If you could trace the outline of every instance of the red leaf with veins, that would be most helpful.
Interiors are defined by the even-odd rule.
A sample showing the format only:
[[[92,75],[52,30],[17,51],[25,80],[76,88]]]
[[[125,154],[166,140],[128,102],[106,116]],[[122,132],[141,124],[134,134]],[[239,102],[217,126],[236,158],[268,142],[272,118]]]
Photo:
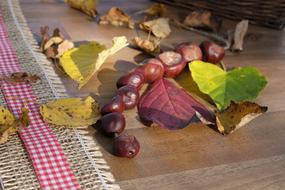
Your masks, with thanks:
[[[151,87],[141,98],[138,105],[138,112],[140,117],[143,122],[148,123],[153,123],[157,124],[161,127],[169,129],[179,129],[183,128],[187,126],[191,123],[195,123],[200,121],[200,120],[206,123],[214,123],[215,119],[214,114],[201,103],[195,99],[183,89],[176,86],[168,80],[163,78],[155,82]]]

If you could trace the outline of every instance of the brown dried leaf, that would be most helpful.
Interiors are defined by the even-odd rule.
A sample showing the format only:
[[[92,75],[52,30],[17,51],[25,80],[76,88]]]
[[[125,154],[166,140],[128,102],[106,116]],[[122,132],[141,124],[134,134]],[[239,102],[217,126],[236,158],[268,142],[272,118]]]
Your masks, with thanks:
[[[157,40],[147,39],[143,39],[139,37],[135,37],[132,41],[134,45],[138,47],[140,49],[145,52],[154,55],[152,54],[156,54],[160,53],[160,42]]]
[[[196,11],[194,11],[191,13],[185,18],[184,23],[187,26],[197,28],[208,28],[212,29],[213,27],[211,21],[211,12],[207,11],[202,12]]]
[[[41,45],[41,51],[45,54],[47,58],[52,59],[56,59],[63,55],[65,52],[73,48],[74,46],[73,42],[69,40],[64,40],[64,37],[58,28],[56,28],[54,29],[52,37],[49,37],[48,32],[48,28],[46,25],[45,27],[41,27],[42,40]]]
[[[100,17],[99,25],[100,24],[110,24],[116,26],[127,26],[132,29],[134,28],[134,24],[130,16],[120,9],[116,7],[112,7],[108,12],[106,15]]]
[[[63,42],[63,38],[56,36],[55,37],[51,37],[44,45],[44,50],[46,50],[50,47],[54,45],[57,45]]]
[[[157,19],[156,19],[144,22],[139,25],[139,27],[143,30],[147,31],[151,31],[154,35],[155,36],[159,38],[166,38],[171,32],[171,30],[169,24],[169,19],[167,18],[159,18]]]
[[[244,38],[247,32],[248,28],[248,20],[243,20],[239,22],[236,26],[234,33],[233,40],[233,44],[231,48],[231,50],[236,51],[242,51],[243,49],[243,44]]]
[[[38,81],[39,79],[40,81],[40,77],[36,75],[29,75],[28,73],[24,72],[18,72],[11,74],[10,77],[6,77],[4,78],[6,82],[8,82],[12,84],[15,84],[21,82],[25,82],[34,83]]]
[[[56,56],[58,52],[57,51],[57,47],[53,46],[51,47],[50,47],[46,50],[44,51],[46,52],[44,52],[47,58],[50,59],[56,59]]]
[[[74,43],[73,42],[68,40],[64,40],[63,42],[58,45],[57,52],[58,52],[56,56],[58,58],[61,56],[67,51],[73,48],[74,47]]]
[[[42,26],[44,27],[40,27],[41,38],[42,38],[41,40],[40,49],[43,53],[44,51],[44,46],[49,39],[50,37],[48,33],[49,27],[47,26]]]
[[[224,134],[228,134],[245,125],[255,118],[259,116],[267,111],[267,107],[264,107],[252,102],[245,102],[237,104],[231,101],[231,105],[225,110],[216,114],[216,121],[217,127],[220,133]]]
[[[166,15],[167,9],[165,5],[160,3],[156,3],[152,5],[149,8],[144,11],[144,13],[145,13],[150,16],[154,16],[163,17]]]

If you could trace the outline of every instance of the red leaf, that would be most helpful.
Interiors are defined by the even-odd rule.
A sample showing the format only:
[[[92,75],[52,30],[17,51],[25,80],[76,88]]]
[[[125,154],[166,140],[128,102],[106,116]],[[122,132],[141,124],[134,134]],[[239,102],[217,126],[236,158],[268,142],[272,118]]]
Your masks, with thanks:
[[[167,79],[160,79],[153,84],[149,90],[141,98],[138,105],[138,112],[140,117],[143,122],[149,122],[157,124],[161,127],[169,129],[180,129],[185,127],[192,123],[200,121],[201,117],[209,123],[215,123],[215,118],[213,113],[184,90],[176,86]]]

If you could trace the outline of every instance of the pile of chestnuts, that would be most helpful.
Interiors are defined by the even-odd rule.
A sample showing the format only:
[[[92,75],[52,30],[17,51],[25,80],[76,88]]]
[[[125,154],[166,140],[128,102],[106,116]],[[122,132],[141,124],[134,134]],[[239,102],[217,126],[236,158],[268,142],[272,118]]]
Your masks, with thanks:
[[[139,66],[132,71],[121,77],[117,82],[117,94],[112,98],[110,102],[105,105],[101,108],[101,112],[102,116],[100,120],[101,125],[100,126],[105,135],[114,138],[113,150],[115,155],[123,157],[132,158],[136,156],[140,149],[140,145],[135,136],[125,134],[121,134],[124,130],[126,126],[125,118],[123,114],[124,110],[133,109],[137,104],[139,100],[139,91],[144,84],[150,84],[162,78],[162,77],[173,78],[177,77],[182,71],[188,63],[194,60],[203,60],[215,64],[219,63],[223,58],[225,54],[224,48],[210,41],[205,41],[200,44],[200,46],[195,43],[183,43],[177,46],[176,51],[167,51],[160,54],[155,58],[146,60],[143,65]]]

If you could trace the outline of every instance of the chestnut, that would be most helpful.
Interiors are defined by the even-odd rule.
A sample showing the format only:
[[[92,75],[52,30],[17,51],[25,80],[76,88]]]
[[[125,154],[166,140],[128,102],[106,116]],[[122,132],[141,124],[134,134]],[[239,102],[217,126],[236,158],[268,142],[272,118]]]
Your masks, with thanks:
[[[139,89],[143,86],[145,79],[144,75],[142,74],[144,73],[139,72],[134,70],[134,71],[131,72],[119,78],[119,80],[117,82],[117,88],[119,88],[126,85],[131,85],[137,88],[138,89]]]
[[[160,60],[153,58],[145,61],[144,65],[142,66],[142,70],[145,77],[146,82],[151,83],[152,83],[162,78],[164,74],[164,67]]]
[[[201,60],[203,59],[203,55],[201,50],[199,46],[195,43],[184,42],[186,43],[182,43],[177,46],[175,51],[181,54],[185,61],[188,63],[194,60]]]
[[[165,77],[174,78],[180,74],[186,65],[187,62],[183,59],[182,55],[179,54],[179,53],[172,51],[167,51],[158,55],[158,59],[163,63],[164,69],[164,75]]]
[[[127,85],[118,89],[118,90],[117,94],[122,97],[122,100],[125,107],[125,109],[130,109],[134,108],[137,104],[139,99],[139,94],[138,89],[131,85]]]
[[[114,154],[117,156],[131,158],[135,157],[138,153],[140,149],[140,145],[138,141],[135,136],[123,134],[115,138],[113,148]]]
[[[117,112],[113,112],[105,115],[101,118],[101,128],[105,135],[106,134],[108,136],[112,136],[112,137],[116,135],[122,133],[125,128],[125,119],[122,113]]]
[[[118,112],[122,113],[124,111],[125,107],[123,100],[124,99],[120,96],[118,95],[114,97],[113,97],[111,101],[103,106],[101,109],[101,114],[104,115],[108,113],[114,112]]]
[[[225,55],[225,51],[224,48],[211,41],[207,40],[205,41],[203,41],[200,45],[201,49],[203,53],[203,60],[207,62],[214,63],[212,64],[217,64],[223,59]]]

